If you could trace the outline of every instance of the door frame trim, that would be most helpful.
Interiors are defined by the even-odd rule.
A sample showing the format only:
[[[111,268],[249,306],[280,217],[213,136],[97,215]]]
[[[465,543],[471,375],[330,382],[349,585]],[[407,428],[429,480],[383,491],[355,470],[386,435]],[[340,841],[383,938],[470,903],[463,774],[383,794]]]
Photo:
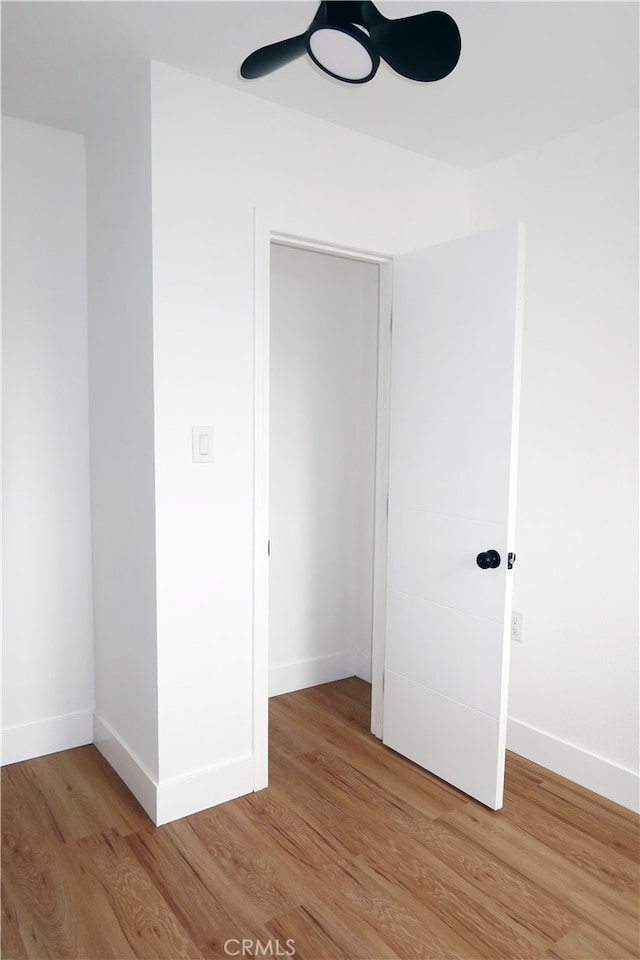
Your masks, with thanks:
[[[372,611],[372,696],[371,731],[382,739],[383,682],[386,603],[387,507],[389,464],[389,424],[391,345],[392,258],[389,254],[349,247],[315,229],[316,238],[311,239],[304,225],[283,215],[271,214],[256,208],[254,212],[254,448],[252,646],[253,713],[252,730],[254,769],[254,791],[268,786],[268,681],[269,573],[268,550],[269,530],[270,394],[270,253],[272,242],[361,261],[379,264],[379,287],[374,522],[373,596]]]

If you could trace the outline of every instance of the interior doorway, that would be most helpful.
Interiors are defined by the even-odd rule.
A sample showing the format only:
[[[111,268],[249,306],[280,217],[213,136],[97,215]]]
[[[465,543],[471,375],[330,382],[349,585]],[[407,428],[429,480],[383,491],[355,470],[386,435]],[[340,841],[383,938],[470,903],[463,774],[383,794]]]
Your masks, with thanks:
[[[387,272],[386,297],[379,300],[372,598],[371,730],[389,746],[495,810],[502,804],[507,715],[509,631],[513,565],[520,353],[522,323],[523,225],[515,224],[398,255],[393,260],[393,310],[395,318],[392,391],[391,387],[391,283],[386,258],[346,253],[356,259],[379,262],[379,277]],[[269,533],[268,477],[269,423],[269,240],[277,240],[259,217],[256,221],[256,486],[254,574],[254,720],[255,790],[267,785],[268,723],[268,604],[269,562],[266,549]],[[347,415],[344,404],[338,404],[324,429],[329,434]],[[283,687],[291,690],[332,678],[324,675]],[[318,345],[310,351],[314,361],[322,353]],[[476,663],[474,669],[460,669],[460,664]],[[386,498],[391,474],[391,502]],[[330,655],[320,648],[320,661]],[[323,253],[345,254],[334,248]]]
[[[269,433],[269,697],[353,675],[370,682],[372,653],[378,408],[380,285],[380,263],[274,242],[270,250]]]

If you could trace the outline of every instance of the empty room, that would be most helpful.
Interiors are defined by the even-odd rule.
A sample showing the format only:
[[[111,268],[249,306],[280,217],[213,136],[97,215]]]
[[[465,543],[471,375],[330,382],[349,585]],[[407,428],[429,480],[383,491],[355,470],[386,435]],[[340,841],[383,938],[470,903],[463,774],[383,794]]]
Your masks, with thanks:
[[[295,957],[305,960],[495,960],[636,960],[640,956],[638,560],[639,4],[635,2],[405,2],[10,0],[2,3],[2,956],[10,960]]]

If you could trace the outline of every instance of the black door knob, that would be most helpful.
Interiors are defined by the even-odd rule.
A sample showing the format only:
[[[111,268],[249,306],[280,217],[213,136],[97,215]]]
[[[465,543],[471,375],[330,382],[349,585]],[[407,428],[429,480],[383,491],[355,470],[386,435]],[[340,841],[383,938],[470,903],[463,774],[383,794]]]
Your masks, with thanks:
[[[476,562],[481,569],[497,568],[501,562],[501,558],[499,554],[496,550],[488,550],[477,555]]]

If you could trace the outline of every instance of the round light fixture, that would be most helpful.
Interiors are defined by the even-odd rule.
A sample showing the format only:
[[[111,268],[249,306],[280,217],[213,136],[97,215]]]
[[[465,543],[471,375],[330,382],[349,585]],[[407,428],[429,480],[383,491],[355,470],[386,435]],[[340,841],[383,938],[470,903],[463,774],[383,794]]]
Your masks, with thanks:
[[[380,57],[373,48],[367,33],[356,27],[319,25],[311,28],[306,37],[307,52],[316,65],[333,78],[350,83],[363,83],[369,81],[376,74],[380,61]]]

